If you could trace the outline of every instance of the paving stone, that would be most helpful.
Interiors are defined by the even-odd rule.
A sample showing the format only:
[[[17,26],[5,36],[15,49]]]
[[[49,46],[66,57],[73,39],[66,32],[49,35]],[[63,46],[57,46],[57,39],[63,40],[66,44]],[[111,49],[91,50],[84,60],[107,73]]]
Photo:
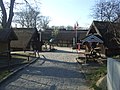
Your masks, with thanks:
[[[67,48],[62,49],[64,50],[60,49],[62,51],[58,52],[41,52],[40,54],[40,58],[34,63],[30,65],[13,76],[6,81],[1,84],[0,86],[0,90],[90,90],[88,89],[90,88],[85,85],[86,81],[84,78],[84,76],[80,70],[81,70],[79,65],[78,67],[78,64],[75,59],[77,57],[77,53],[74,52],[72,53],[71,49]]]

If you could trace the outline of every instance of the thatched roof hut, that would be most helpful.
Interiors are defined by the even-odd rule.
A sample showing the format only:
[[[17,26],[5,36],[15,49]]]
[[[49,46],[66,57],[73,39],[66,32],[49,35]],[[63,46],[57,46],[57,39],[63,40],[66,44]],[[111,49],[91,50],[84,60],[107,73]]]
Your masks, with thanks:
[[[90,27],[90,28],[87,33],[87,35],[91,34],[95,34],[96,33],[101,36],[103,41],[104,41],[104,46],[110,50],[112,51],[110,51],[109,52],[113,51],[111,52],[114,54],[120,54],[118,50],[120,49],[120,23],[109,22],[97,21],[93,21],[93,22]]]
[[[6,42],[14,40],[17,40],[18,39],[15,33],[12,29],[0,29],[0,42]]]
[[[36,42],[39,38],[39,35],[37,29],[35,28],[15,28],[13,29],[18,38],[18,40],[16,41],[12,41],[11,44],[11,48],[14,50],[30,50],[31,46],[31,42],[35,41],[36,39]]]
[[[10,44],[12,40],[17,40],[18,39],[16,35],[12,29],[0,29],[0,52],[5,52],[10,50]]]

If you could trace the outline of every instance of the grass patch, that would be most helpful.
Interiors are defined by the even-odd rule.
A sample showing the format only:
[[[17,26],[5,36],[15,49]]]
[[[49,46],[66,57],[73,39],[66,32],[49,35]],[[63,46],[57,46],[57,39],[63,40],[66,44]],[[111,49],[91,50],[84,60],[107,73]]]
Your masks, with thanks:
[[[115,55],[117,56],[113,56],[112,58],[120,60],[118,59],[120,59],[120,55]]]
[[[17,55],[16,56],[14,55],[13,54],[11,59],[19,59],[26,60],[28,58],[26,57],[25,57]]]
[[[14,65],[12,66],[19,65],[20,65],[28,63],[34,58],[35,58],[35,56],[34,52],[25,52],[19,51],[21,52],[12,52],[11,58],[12,59],[8,61],[8,57],[4,55],[5,56],[0,56],[0,68],[7,67],[8,66],[8,62],[11,66]]]
[[[1,80],[9,74],[10,74],[10,71],[6,70],[2,71],[0,73],[0,80]]]
[[[86,75],[86,77],[89,83],[90,87],[95,89],[96,90],[100,90],[102,89],[98,87],[97,88],[96,83],[99,79],[107,74],[107,67],[105,65],[95,68],[91,68],[91,71],[90,69]]]
[[[28,52],[30,51],[26,52],[28,51],[24,52],[20,51],[22,52],[12,52],[12,54],[24,55],[32,57],[35,57],[35,53],[33,52]]]

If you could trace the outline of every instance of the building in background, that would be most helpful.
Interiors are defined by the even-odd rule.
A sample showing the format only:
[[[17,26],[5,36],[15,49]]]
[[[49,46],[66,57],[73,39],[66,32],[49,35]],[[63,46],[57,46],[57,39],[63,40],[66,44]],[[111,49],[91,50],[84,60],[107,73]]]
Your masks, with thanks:
[[[54,39],[53,44],[58,45],[56,46],[61,46],[72,47],[73,45],[73,39],[76,38],[76,34],[75,30],[67,30],[63,29],[62,31],[62,29],[58,30],[57,35],[56,33],[55,37],[53,37],[52,33],[53,31],[53,29],[49,29],[42,32],[42,39],[44,42],[48,42],[49,44],[49,40],[52,38],[54,38]],[[85,37],[88,30],[78,30],[77,33],[78,38],[77,36],[78,43],[82,38],[84,38]]]

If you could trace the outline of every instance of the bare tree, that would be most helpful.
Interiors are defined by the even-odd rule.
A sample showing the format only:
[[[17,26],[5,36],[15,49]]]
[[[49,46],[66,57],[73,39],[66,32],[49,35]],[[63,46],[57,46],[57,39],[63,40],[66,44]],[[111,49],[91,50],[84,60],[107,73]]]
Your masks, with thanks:
[[[49,17],[43,16],[42,17],[39,11],[40,10],[36,10],[33,8],[29,8],[29,10],[27,10],[27,11],[23,9],[21,12],[16,12],[15,14],[14,21],[15,23],[19,23],[22,27],[32,28],[35,27],[39,29],[42,29],[40,28],[45,29],[47,28],[50,21]]]
[[[67,30],[73,30],[73,26],[67,26],[67,28],[66,26]]]
[[[11,26],[12,19],[14,14],[13,11],[15,0],[10,0],[10,6],[9,11],[9,15],[7,17],[7,12],[5,6],[3,2],[3,0],[0,0],[0,6],[2,14],[2,21],[1,19],[2,23],[1,21],[2,28],[10,28]]]
[[[44,29],[42,30],[46,30],[48,27],[49,21],[50,23],[50,18],[47,16],[41,16],[41,17],[38,22],[39,26],[38,24],[38,27]]]
[[[54,28],[52,32],[52,38],[56,38],[59,32],[58,28]]]
[[[120,1],[116,0],[110,0],[108,1],[103,1],[97,2],[92,10],[93,10],[93,16],[92,14],[93,18],[94,18],[98,20],[105,21],[115,21],[120,15]]]
[[[23,27],[31,28],[32,27],[36,27],[37,25],[37,19],[38,21],[41,16],[39,16],[39,12],[34,10],[35,9],[30,8],[32,9],[27,10],[29,11],[23,10],[21,12],[17,12],[15,13],[14,22],[18,23]]]

